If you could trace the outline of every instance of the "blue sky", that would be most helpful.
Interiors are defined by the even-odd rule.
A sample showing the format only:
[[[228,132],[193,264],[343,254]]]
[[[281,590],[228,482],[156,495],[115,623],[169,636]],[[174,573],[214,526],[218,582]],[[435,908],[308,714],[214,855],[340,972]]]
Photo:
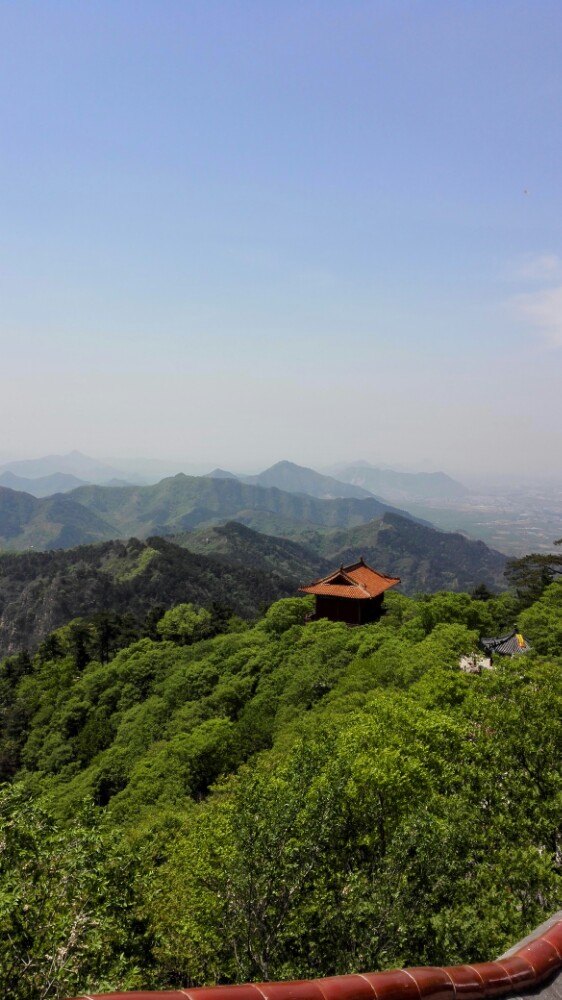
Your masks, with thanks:
[[[549,0],[381,2],[106,0],[0,3],[0,136],[0,332],[2,367],[0,454],[17,457],[76,448],[98,455],[142,455],[254,467],[285,457],[317,466],[349,457],[467,472],[550,472],[562,452],[562,70],[562,6]]]

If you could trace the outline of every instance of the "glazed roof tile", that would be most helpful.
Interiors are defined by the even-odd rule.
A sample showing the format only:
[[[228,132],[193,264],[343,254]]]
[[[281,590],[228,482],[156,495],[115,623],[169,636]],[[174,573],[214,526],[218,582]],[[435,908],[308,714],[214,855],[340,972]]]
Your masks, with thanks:
[[[343,585],[318,583],[307,587],[298,588],[303,592],[317,595],[349,598],[358,599],[371,599],[373,595],[368,592],[365,588],[359,586],[349,585]]]
[[[338,597],[352,599],[371,599],[382,594],[388,589],[400,583],[400,578],[394,578],[380,573],[367,565],[361,558],[359,561],[345,567],[343,566],[325,577],[314,581],[310,584],[299,588],[300,592],[317,595]]]

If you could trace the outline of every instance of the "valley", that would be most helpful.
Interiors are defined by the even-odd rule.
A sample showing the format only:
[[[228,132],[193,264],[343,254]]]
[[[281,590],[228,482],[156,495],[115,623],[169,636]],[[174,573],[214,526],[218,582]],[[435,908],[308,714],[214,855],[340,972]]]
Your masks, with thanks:
[[[458,500],[408,501],[407,508],[412,515],[427,519],[445,531],[460,531],[472,538],[478,538],[511,556],[519,557],[531,552],[552,552],[555,540],[562,537],[562,485],[554,483],[549,485],[500,487],[486,494],[472,493]]]

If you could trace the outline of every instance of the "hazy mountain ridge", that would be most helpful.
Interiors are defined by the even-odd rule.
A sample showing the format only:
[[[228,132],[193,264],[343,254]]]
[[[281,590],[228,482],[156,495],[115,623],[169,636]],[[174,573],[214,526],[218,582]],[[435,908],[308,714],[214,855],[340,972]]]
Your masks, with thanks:
[[[306,495],[286,492],[274,487],[257,486],[229,478],[191,477],[179,474],[153,486],[113,488],[95,486],[83,487],[71,493],[69,497],[113,526],[113,537],[146,536],[153,534],[174,534],[206,524],[218,523],[227,520],[238,520],[253,528],[254,516],[261,526],[264,516],[274,522],[279,519],[295,528],[307,524],[328,527],[344,527],[367,522],[389,510],[408,518],[408,514],[374,498],[359,499],[343,498],[324,500]]]
[[[89,482],[106,482],[113,479],[126,478],[121,471],[101,461],[75,450],[63,455],[49,455],[40,457],[36,459],[26,459],[7,462],[0,466],[0,473],[10,472],[19,477],[34,479],[60,474],[73,475],[82,480]]]
[[[283,460],[254,476],[238,476],[240,480],[246,483],[266,487],[275,487],[287,492],[304,494],[316,497],[320,499],[349,498],[363,499],[372,497],[373,493],[359,484],[344,482],[306,467],[301,466],[289,461]]]
[[[226,605],[242,616],[254,617],[262,605],[294,593],[295,581],[286,579],[280,574],[192,552],[162,538],[152,538],[145,543],[133,538],[127,541],[114,541],[45,553],[33,552],[0,555],[0,658],[25,646],[32,650],[50,632],[78,616],[90,616],[103,611],[128,612],[142,617],[153,606],[169,607],[189,600],[199,606],[210,606],[213,601]]]
[[[68,473],[53,473],[49,475],[35,478],[28,478],[16,475],[9,469],[0,474],[0,486],[21,492],[25,492],[37,498],[42,498],[54,495],[56,493],[65,493],[84,485],[89,485],[86,481]]]
[[[7,500],[7,493],[0,503],[0,550],[64,547],[121,537],[175,534],[232,520],[269,535],[298,538],[301,528],[346,528],[374,520],[389,511],[447,531],[461,532],[500,551],[521,555],[528,551],[550,551],[553,540],[561,535],[560,497],[524,494],[511,491],[504,497],[486,497],[471,493],[447,499],[419,500],[387,489],[388,501],[374,496],[323,498],[328,493],[366,490],[284,460],[255,476],[240,476],[218,467],[206,476],[174,475],[153,485],[125,482],[114,479],[101,485],[91,483],[66,492],[63,498],[84,508],[64,506],[50,493],[42,499],[53,503],[38,509],[27,501]],[[364,478],[367,474],[381,475],[373,485],[386,490],[381,477],[393,476],[393,484],[407,482],[409,489],[442,492],[466,489],[443,473],[411,473],[371,467],[368,463],[356,462],[344,469],[340,465],[338,475],[348,475],[353,468]],[[70,474],[62,472],[49,481],[42,477],[30,482],[28,494],[63,483],[66,490]],[[5,483],[28,483],[11,471],[0,474]],[[88,464],[90,469],[96,460],[73,453],[63,458]],[[42,464],[58,460],[57,455],[38,460],[32,472]],[[287,488],[265,485],[264,480],[284,482]]]
[[[208,478],[233,479],[241,478],[233,473],[218,467],[208,473]]]
[[[367,463],[362,462],[349,465],[341,469],[338,474],[343,481],[360,486],[386,499],[404,502],[409,499],[452,499],[466,496],[471,492],[466,486],[440,471],[430,473],[424,472],[413,473],[375,467]]]

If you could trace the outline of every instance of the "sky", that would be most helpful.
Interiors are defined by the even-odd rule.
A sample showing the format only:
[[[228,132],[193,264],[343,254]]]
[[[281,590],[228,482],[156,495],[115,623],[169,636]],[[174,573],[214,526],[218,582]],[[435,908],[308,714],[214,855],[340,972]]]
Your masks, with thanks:
[[[251,470],[284,458],[316,467],[356,459],[466,474],[543,476],[560,469],[562,449],[562,7],[557,0],[453,0],[45,0],[0,2],[0,459],[19,458],[78,449],[96,456],[141,456]]]

